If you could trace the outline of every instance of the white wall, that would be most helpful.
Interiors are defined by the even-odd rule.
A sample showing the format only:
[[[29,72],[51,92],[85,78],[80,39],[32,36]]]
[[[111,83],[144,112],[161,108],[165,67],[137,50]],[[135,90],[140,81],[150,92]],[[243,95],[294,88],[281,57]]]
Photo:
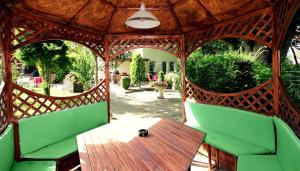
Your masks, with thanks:
[[[171,54],[167,52],[161,50],[149,48],[144,48],[143,51],[143,57],[147,59],[149,59],[149,63],[150,61],[154,61],[156,62],[155,71],[156,72],[162,71],[162,62],[167,62],[167,72],[171,71],[170,70],[169,66],[169,62],[174,62],[174,69],[177,67],[175,66],[178,58]],[[149,71],[149,65],[148,63],[148,67],[147,74]]]
[[[177,58],[173,55],[169,53],[165,52],[161,50],[149,48],[140,48],[142,49],[137,49],[133,52],[140,53],[143,57],[145,59],[150,59],[146,61],[145,62],[146,75],[147,74],[149,73],[149,65],[150,61],[155,61],[155,72],[163,71],[162,70],[162,62],[167,62],[167,73],[170,70],[169,65],[170,62],[174,62],[174,70],[176,67]],[[120,65],[118,69],[120,73],[121,73],[125,72],[129,74],[130,68],[130,63],[129,61],[125,61]]]

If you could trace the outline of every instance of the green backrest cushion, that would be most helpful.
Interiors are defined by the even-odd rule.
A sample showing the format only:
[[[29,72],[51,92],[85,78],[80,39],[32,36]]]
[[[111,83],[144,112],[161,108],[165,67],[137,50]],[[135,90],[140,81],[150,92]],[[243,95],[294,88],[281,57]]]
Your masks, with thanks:
[[[22,156],[26,154],[30,153],[47,146],[58,142],[81,133],[97,127],[107,123],[108,121],[107,102],[100,102],[96,103],[77,107],[60,111],[52,112],[38,116],[23,119],[19,121],[19,133],[21,153]]]
[[[194,103],[190,102],[185,102],[185,106],[187,121],[187,125],[191,126],[195,128],[201,128],[200,130],[210,129],[231,136],[244,140],[251,143],[265,147],[271,151],[275,151],[275,144],[274,127],[273,118],[250,112],[231,108],[227,107],[215,106],[211,105]]]
[[[13,126],[11,123],[6,129],[2,135],[0,135],[0,171],[9,171],[13,163],[14,159],[14,137]]]
[[[293,131],[292,131],[286,123],[280,119],[276,117],[274,117],[277,135],[277,156],[279,160],[285,171],[300,171],[300,141]]]

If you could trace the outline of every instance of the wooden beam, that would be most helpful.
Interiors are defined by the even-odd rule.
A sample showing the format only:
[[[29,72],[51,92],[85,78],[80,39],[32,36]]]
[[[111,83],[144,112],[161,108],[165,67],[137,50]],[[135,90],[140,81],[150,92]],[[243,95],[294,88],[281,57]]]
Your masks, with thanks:
[[[175,3],[173,5],[174,8],[178,7],[184,4],[187,0],[180,0]]]
[[[200,0],[197,0],[198,4],[203,8],[206,15],[211,18],[215,18],[214,19],[216,22],[215,16],[204,6]]]
[[[117,7],[115,8],[114,9],[110,17],[110,18],[109,22],[105,31],[105,35],[107,35],[109,32],[111,28],[113,20],[114,20],[115,15],[117,12],[119,5],[119,1],[121,0],[118,0],[117,3]]]
[[[176,23],[177,28],[182,35],[183,33],[182,26],[179,19],[176,14],[174,10],[174,6],[173,8],[172,3],[170,0],[166,0],[166,1],[168,5],[168,7]]]
[[[102,2],[107,5],[112,6],[110,7],[116,8],[116,6],[110,2],[105,0],[99,0]]]
[[[279,112],[280,94],[280,70],[281,72],[280,65],[280,55],[279,44],[277,43],[273,43],[272,46],[272,71],[273,89],[273,106],[275,115],[277,115],[278,117],[280,110]],[[272,21],[273,32],[272,39],[273,42],[277,42],[280,34],[278,33],[277,20],[277,15],[276,11],[273,10],[272,13],[273,23]]]
[[[106,39],[110,41],[116,39],[116,38],[121,39],[128,39],[126,40],[131,39],[180,39],[182,35],[147,35],[133,34],[119,35],[115,34],[117,35],[106,35]]]
[[[169,11],[169,8],[160,7],[156,7],[150,8],[152,7],[146,7],[146,10],[149,11]],[[118,10],[134,11],[137,11],[141,8],[128,7],[130,8],[122,7],[117,7]]]
[[[75,13],[67,23],[69,26],[70,22],[71,24],[72,22],[76,17],[77,19],[78,14],[92,1],[90,0],[89,0]]]

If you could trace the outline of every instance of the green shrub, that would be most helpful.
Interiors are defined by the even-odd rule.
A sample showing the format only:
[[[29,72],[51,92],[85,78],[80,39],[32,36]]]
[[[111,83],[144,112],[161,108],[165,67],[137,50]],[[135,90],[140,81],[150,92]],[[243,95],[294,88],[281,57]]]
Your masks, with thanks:
[[[164,80],[164,76],[165,78],[164,73],[165,72],[161,71],[158,73],[158,80],[159,82],[163,82]]]
[[[125,89],[126,91],[130,86],[130,84],[131,80],[129,76],[122,76],[121,79],[121,87]]]
[[[287,91],[289,95],[294,101],[296,105],[300,108],[300,67],[299,67],[296,65],[292,64],[292,62],[287,59],[285,59],[282,64],[281,66],[282,68],[282,78],[284,82],[287,89]]]
[[[226,52],[222,54],[210,55],[195,55],[188,58],[186,64],[186,74],[189,80],[198,85],[208,90],[209,90],[221,93],[229,93],[238,92],[252,88],[256,86],[260,83],[265,81],[271,78],[269,73],[263,73],[259,70],[270,71],[269,66],[260,63],[255,61],[250,54],[245,53],[233,52]]]
[[[175,79],[176,75],[174,72],[170,72],[166,74],[165,77],[165,81],[167,82],[168,86],[168,87],[172,87],[173,81]]]

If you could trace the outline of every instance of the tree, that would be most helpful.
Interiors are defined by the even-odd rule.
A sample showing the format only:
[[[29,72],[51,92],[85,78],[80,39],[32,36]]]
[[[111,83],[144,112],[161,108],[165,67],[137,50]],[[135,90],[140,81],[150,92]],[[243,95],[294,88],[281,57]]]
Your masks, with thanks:
[[[69,47],[68,54],[68,55],[72,61],[72,63],[71,72],[75,74],[77,77],[79,81],[83,86],[85,91],[86,90],[90,89],[92,84],[93,84],[93,78],[95,71],[95,55],[92,51],[85,47],[79,44],[71,42],[65,42],[68,47]]]
[[[134,84],[139,84],[140,89],[141,87],[141,82],[144,81],[145,77],[145,66],[144,61],[141,55],[139,54],[134,54],[132,58],[132,62],[130,64],[130,72],[131,82]]]
[[[52,73],[58,70],[62,71],[66,69],[71,64],[69,59],[67,56],[67,52],[68,48],[64,43],[63,41],[57,40],[50,40],[50,41],[35,43],[27,45],[21,48],[20,49],[17,54],[18,59],[24,62],[28,65],[33,66],[37,66],[42,69],[41,70],[41,71],[44,81],[43,85],[44,91],[46,95],[50,95],[50,91],[51,73]]]

